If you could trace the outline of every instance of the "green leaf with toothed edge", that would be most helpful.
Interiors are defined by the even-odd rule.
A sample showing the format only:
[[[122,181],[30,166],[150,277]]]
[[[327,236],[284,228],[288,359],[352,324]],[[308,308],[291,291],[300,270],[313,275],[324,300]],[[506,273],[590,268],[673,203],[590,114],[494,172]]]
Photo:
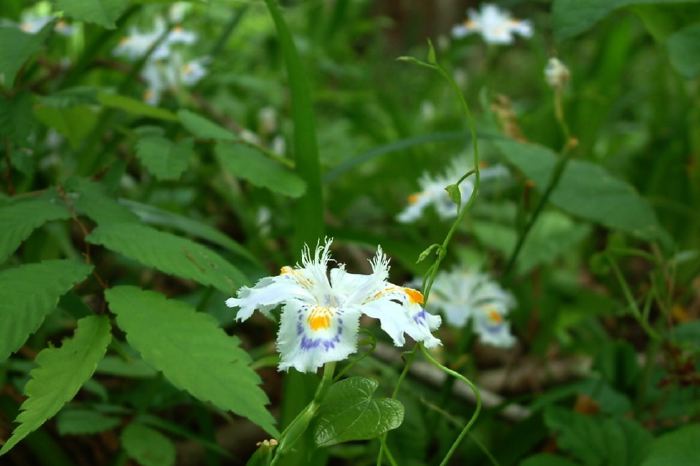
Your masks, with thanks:
[[[67,292],[76,284],[85,279],[92,270],[91,266],[71,260],[48,260],[40,263],[28,264],[0,271],[0,362],[4,361],[10,354],[18,350],[32,333],[36,332],[48,314],[55,309],[61,296]]]
[[[159,180],[177,180],[187,168],[190,161],[194,155],[191,139],[180,140],[176,143],[159,136],[149,136],[140,139],[136,145],[136,152],[137,156],[146,169]]]
[[[214,287],[225,293],[231,293],[249,281],[236,267],[208,248],[191,240],[135,223],[115,223],[99,226],[86,238],[89,243],[102,245],[147,266],[153,267],[162,272]]]
[[[147,363],[161,371],[172,384],[201,400],[212,403],[220,409],[229,410],[246,417],[273,435],[278,435],[273,418],[264,406],[270,402],[259,386],[261,381],[257,374],[250,368],[251,358],[239,345],[239,340],[226,334],[211,316],[197,312],[189,304],[168,298],[160,294],[130,286],[121,286],[107,290],[106,295],[110,310],[116,314],[119,327],[125,331],[128,343],[138,351]]]
[[[16,420],[19,424],[0,451],[0,455],[4,455],[29,434],[37,429],[46,421],[60,411],[62,407],[76,395],[82,385],[92,376],[98,363],[105,353],[111,338],[109,318],[101,316],[89,316],[79,320],[74,336],[65,340],[60,348],[46,348],[39,353],[36,358],[37,367],[30,372],[30,379],[25,388],[26,400],[22,403],[21,411]]]
[[[129,457],[142,466],[171,466],[175,464],[176,454],[175,446],[171,440],[156,430],[139,423],[130,423],[123,431],[121,435],[122,446]]]
[[[128,0],[56,0],[56,8],[63,11],[65,15],[74,19],[87,22],[95,23],[106,28],[112,29],[116,26],[115,22],[126,8],[128,5]]]
[[[47,222],[54,220],[65,220],[71,217],[70,213],[54,191],[49,191],[35,198],[17,201],[0,207],[0,263],[5,261],[35,229]]]

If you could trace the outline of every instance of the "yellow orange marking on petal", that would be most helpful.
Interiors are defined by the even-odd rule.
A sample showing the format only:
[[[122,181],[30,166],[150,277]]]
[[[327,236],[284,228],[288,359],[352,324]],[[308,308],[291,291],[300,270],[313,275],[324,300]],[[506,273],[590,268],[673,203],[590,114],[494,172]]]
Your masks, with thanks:
[[[502,314],[495,309],[491,308],[487,310],[488,316],[488,318],[492,323],[497,325],[503,323],[503,318]]]
[[[332,311],[327,307],[319,306],[315,306],[311,311],[307,319],[308,323],[312,331],[324,330],[330,328],[333,315]]]
[[[409,204],[413,204],[417,202],[420,196],[420,193],[413,193],[407,197],[407,200]]]
[[[293,271],[292,267],[288,266],[282,266],[280,270],[280,275],[283,275],[293,273]]]
[[[424,302],[424,297],[422,293],[417,290],[410,288],[404,287],[404,291],[408,297],[410,302],[415,304],[419,304],[422,305]]]

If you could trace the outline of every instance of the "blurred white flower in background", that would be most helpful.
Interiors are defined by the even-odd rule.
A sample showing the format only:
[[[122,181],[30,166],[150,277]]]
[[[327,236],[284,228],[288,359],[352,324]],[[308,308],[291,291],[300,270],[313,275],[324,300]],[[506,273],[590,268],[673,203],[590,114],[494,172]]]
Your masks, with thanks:
[[[549,59],[544,71],[546,82],[553,88],[563,88],[570,79],[570,73],[568,68],[556,57],[553,57]]]
[[[260,109],[257,116],[259,129],[259,132],[264,135],[268,135],[276,132],[278,127],[278,119],[277,112],[275,108],[270,106],[267,106]]]
[[[9,21],[4,22],[9,25],[15,25],[25,33],[36,34],[51,21],[59,17],[48,13],[50,7],[44,8],[45,4],[41,3],[37,5],[41,8],[33,8],[22,12],[20,23],[16,23]],[[54,31],[59,34],[65,36],[70,36],[75,32],[75,28],[60,18],[54,25]],[[47,11],[44,15],[43,11]]]
[[[418,181],[420,190],[408,196],[408,205],[397,217],[398,221],[404,223],[413,222],[420,218],[428,207],[433,206],[440,219],[447,219],[456,217],[458,213],[458,206],[453,202],[445,188],[450,185],[455,183],[473,167],[466,162],[467,156],[455,159],[446,171],[438,175],[424,173]],[[508,176],[508,170],[502,165],[480,168],[480,179],[481,183],[497,178],[503,178]],[[470,197],[474,188],[474,174],[460,183],[459,188],[461,197],[464,202]]]
[[[517,35],[527,38],[531,37],[533,33],[532,27],[529,21],[515,19],[506,11],[493,4],[484,4],[479,11],[473,10],[468,10],[468,19],[462,24],[454,26],[452,30],[452,36],[455,38],[461,38],[472,33],[479,33],[487,43],[496,44],[511,44]]]
[[[516,303],[511,293],[505,290],[485,273],[465,268],[459,268],[448,272],[440,271],[436,277],[431,291],[428,308],[442,313],[445,317],[447,323],[457,327],[465,327],[471,319],[475,331],[482,342],[496,346],[505,347],[513,346],[515,340],[510,330],[510,325],[506,318],[509,312],[514,308]]]

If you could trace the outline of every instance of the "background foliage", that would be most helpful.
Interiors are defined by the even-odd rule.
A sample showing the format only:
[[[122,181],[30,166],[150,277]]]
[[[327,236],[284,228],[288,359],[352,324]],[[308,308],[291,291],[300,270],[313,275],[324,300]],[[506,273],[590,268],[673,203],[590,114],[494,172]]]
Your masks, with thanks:
[[[168,17],[169,2],[138,0],[57,0],[52,3],[3,0],[0,9],[0,145],[3,160],[0,196],[0,430],[2,464],[92,465],[267,464],[273,450],[269,443],[304,407],[313,395],[318,376],[275,372],[274,324],[262,318],[236,325],[224,302],[236,289],[297,260],[301,245],[327,234],[335,236],[335,255],[353,269],[366,270],[366,259],[380,243],[392,258],[392,280],[398,284],[423,274],[429,264],[415,260],[428,245],[441,242],[451,226],[433,216],[408,226],[395,220],[423,171],[438,172],[456,157],[468,157],[471,139],[453,92],[439,76],[394,58],[427,55],[426,38],[432,38],[440,63],[456,81],[475,114],[482,159],[510,167],[510,181],[479,197],[459,226],[444,266],[481,266],[514,292],[519,304],[512,318],[518,345],[499,351],[475,342],[470,329],[442,328],[439,333],[445,345],[433,355],[449,368],[469,376],[482,390],[486,408],[455,455],[453,464],[697,466],[700,435],[700,87],[700,3],[669,0],[574,0],[497,2],[534,23],[535,37],[507,46],[486,45],[477,36],[454,41],[448,32],[476,2],[329,0],[266,2],[227,0],[193,2],[181,22],[198,37],[187,49],[192,57],[206,57],[206,75],[194,85],[167,86],[157,105],[149,104],[142,72],[155,46],[133,61],[113,53],[132,26],[149,29],[157,16]],[[387,464],[437,465],[474,410],[462,384],[446,382],[443,373],[410,371],[395,400],[390,398],[403,364],[375,329],[369,329],[372,355],[358,360],[330,390],[313,423],[284,464],[375,464],[380,436],[389,430]],[[563,93],[564,117],[573,141],[559,129],[553,96],[542,75],[547,59],[555,54],[570,67],[571,80]],[[31,34],[16,27],[25,10],[60,16]],[[63,21],[75,30],[69,35],[59,34]]]

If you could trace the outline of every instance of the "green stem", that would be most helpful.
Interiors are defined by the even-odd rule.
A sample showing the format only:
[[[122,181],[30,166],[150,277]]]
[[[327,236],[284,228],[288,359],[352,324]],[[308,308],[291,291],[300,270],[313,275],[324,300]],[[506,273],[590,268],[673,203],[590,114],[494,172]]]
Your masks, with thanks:
[[[450,369],[444,366],[434,359],[432,355],[421,344],[420,346],[424,355],[429,362],[447,374],[460,380],[469,386],[476,398],[476,408],[470,419],[457,437],[441,462],[439,466],[446,466],[451,458],[454,454],[464,438],[466,436],[480,414],[482,403],[480,393],[476,386],[468,379],[457,372]]]
[[[291,450],[298,440],[302,437],[318,410],[329,388],[333,381],[333,376],[336,366],[336,362],[330,362],[325,365],[321,382],[318,386],[313,399],[292,421],[284,430],[280,436],[279,444],[275,451],[275,455],[269,466],[274,466],[280,463],[282,457]]]

